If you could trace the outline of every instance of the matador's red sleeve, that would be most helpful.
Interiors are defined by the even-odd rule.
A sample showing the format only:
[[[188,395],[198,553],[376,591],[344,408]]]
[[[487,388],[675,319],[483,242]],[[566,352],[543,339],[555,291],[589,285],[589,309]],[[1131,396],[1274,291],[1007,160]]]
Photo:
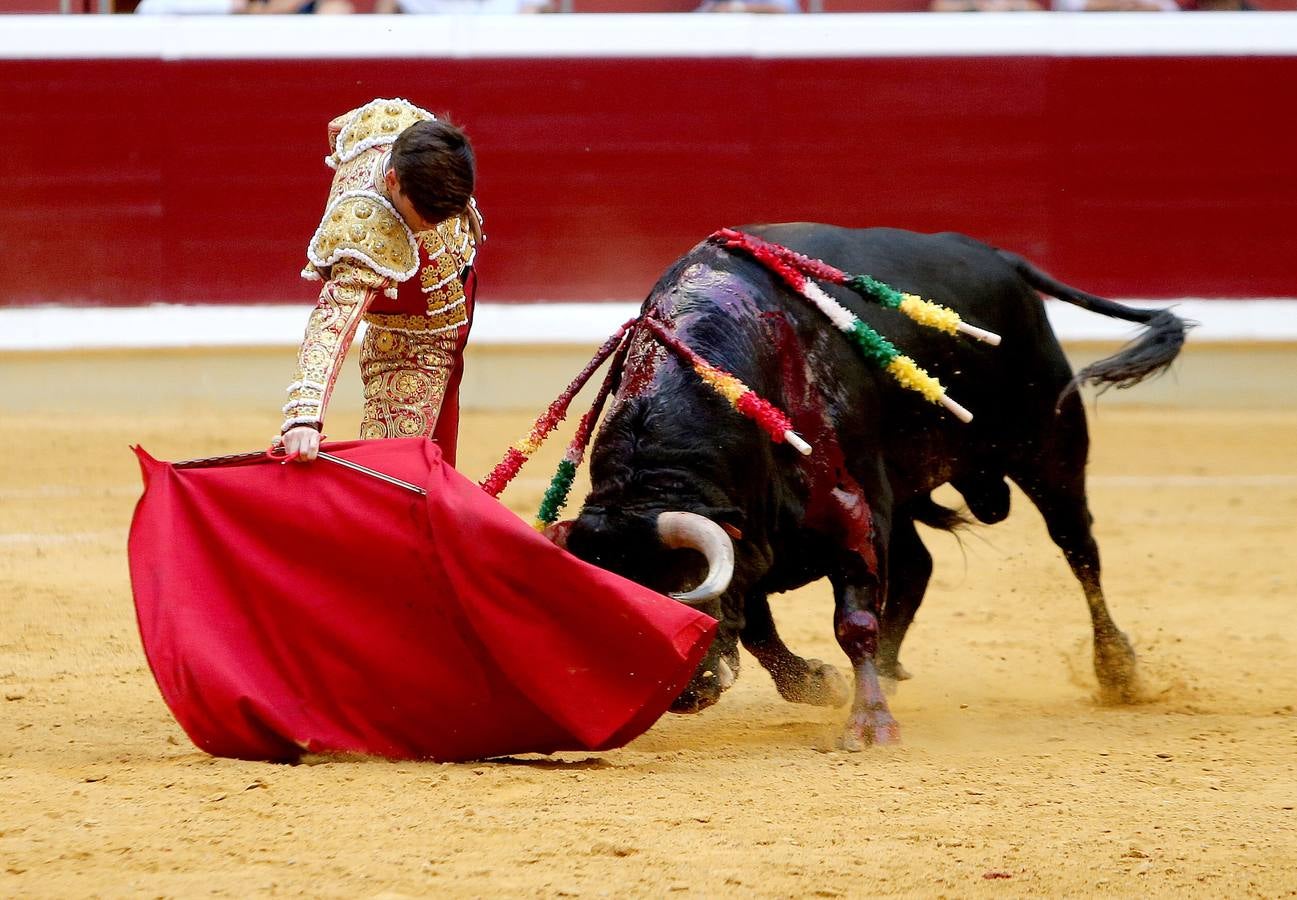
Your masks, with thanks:
[[[365,311],[377,295],[392,284],[391,280],[362,265],[342,260],[332,266],[328,280],[324,283],[316,306],[310,315],[298,356],[298,367],[295,379],[288,387],[288,401],[283,408],[285,419],[281,432],[302,424],[322,428],[326,409],[343,360]]]

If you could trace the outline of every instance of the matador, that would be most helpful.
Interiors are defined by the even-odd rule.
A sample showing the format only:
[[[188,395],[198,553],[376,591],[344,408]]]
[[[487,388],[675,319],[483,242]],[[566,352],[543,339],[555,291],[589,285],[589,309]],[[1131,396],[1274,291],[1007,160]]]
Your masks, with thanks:
[[[476,278],[473,266],[482,225],[472,193],[475,170],[472,149],[462,132],[403,99],[376,99],[333,120],[328,129],[330,152],[324,162],[336,170],[324,215],[309,244],[303,278],[324,281],[298,354],[298,370],[289,388],[282,434],[290,449],[310,446],[303,458],[312,458],[319,438],[301,427],[320,431],[343,359],[362,320],[367,324],[359,358],[365,399],[360,435],[363,439],[427,436],[438,440],[444,457],[453,466],[458,426],[458,393],[463,371],[463,353],[472,320]]]

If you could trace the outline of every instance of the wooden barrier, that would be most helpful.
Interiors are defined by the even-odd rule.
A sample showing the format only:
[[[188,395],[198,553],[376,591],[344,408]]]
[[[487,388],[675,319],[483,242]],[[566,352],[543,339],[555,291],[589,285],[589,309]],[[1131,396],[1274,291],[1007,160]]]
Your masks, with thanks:
[[[1297,79],[1297,56],[1236,54],[1227,40],[1216,50],[1135,52],[1114,31],[1111,52],[1064,52],[1076,36],[996,47],[967,16],[959,20],[973,55],[940,43],[942,16],[736,17],[795,23],[793,32],[760,30],[747,50],[716,30],[717,55],[649,46],[637,57],[564,30],[581,16],[545,16],[556,56],[539,58],[480,44],[464,48],[469,57],[356,59],[384,52],[382,41],[347,37],[375,17],[273,24],[319,44],[290,47],[281,58],[239,58],[245,43],[200,45],[206,32],[261,27],[255,22],[161,23],[185,40],[165,51],[135,32],[106,34],[99,58],[74,58],[67,46],[34,59],[0,51],[0,119],[8,154],[0,173],[1,304],[298,301],[314,292],[295,278],[328,189],[325,125],[330,118],[375,96],[405,96],[465,125],[477,145],[488,245],[480,259],[484,301],[638,299],[646,293],[664,266],[716,227],[776,219],[961,231],[1025,254],[1062,279],[1099,293],[1128,297],[1297,297],[1297,132],[1286,124]],[[820,41],[855,39],[865,48],[855,55],[817,56]],[[433,47],[456,24],[403,18],[402,29],[427,29]],[[919,56],[908,48],[925,40],[934,48]],[[1145,27],[1149,18],[1132,14],[1121,21]],[[1217,30],[1243,17],[1224,15]]]

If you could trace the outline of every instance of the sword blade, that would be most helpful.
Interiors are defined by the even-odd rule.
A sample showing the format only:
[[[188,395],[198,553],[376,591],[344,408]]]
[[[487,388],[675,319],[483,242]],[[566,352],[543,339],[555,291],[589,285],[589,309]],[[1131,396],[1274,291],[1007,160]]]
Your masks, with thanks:
[[[326,452],[318,452],[318,458],[352,470],[423,496],[428,495],[424,489],[414,484],[342,458]]]

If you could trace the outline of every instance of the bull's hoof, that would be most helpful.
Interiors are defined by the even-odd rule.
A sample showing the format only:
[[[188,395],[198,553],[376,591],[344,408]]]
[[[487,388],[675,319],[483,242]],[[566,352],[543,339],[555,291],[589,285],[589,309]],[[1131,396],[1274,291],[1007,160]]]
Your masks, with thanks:
[[[1128,704],[1138,702],[1141,694],[1138,676],[1136,653],[1124,633],[1118,631],[1101,637],[1096,636],[1094,651],[1094,666],[1100,690],[1100,701],[1106,704]]]
[[[779,692],[786,701],[824,707],[835,707],[845,705],[850,698],[850,686],[844,676],[833,666],[816,659],[805,660],[806,668],[799,678],[776,684]]]
[[[718,703],[718,697],[706,697],[688,689],[674,700],[669,708],[670,712],[678,714],[691,714],[699,712]]]
[[[870,746],[896,745],[900,743],[899,724],[886,709],[868,711],[861,713],[853,713],[837,743],[837,748],[851,752],[859,752]]]
[[[710,671],[696,678],[671,704],[669,711],[680,714],[690,714],[699,712],[717,703],[724,689],[720,678]]]

